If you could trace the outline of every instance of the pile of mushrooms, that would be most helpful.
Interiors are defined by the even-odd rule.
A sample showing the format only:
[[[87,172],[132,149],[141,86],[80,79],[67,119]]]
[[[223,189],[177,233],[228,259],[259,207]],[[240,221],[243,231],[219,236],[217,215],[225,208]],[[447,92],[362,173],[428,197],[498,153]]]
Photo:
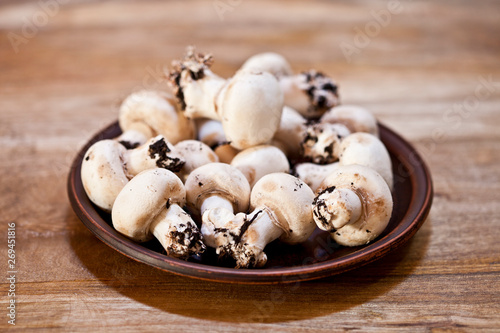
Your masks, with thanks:
[[[377,121],[371,112],[359,106],[340,104],[337,83],[317,69],[295,74],[284,57],[275,53],[263,53],[250,57],[233,76],[225,79],[212,72],[213,56],[199,53],[191,46],[182,59],[174,61],[168,75],[171,91],[135,91],[122,102],[119,112],[120,137],[95,142],[84,155],[81,170],[82,183],[89,198],[98,208],[110,214],[113,226],[119,233],[139,243],[156,238],[169,256],[186,260],[202,256],[208,247],[222,258],[232,259],[236,268],[264,267],[267,261],[266,246],[272,242],[299,244],[307,240],[317,227],[330,233],[334,241],[345,246],[363,246],[382,234],[392,215],[392,166],[389,153],[379,138]]]

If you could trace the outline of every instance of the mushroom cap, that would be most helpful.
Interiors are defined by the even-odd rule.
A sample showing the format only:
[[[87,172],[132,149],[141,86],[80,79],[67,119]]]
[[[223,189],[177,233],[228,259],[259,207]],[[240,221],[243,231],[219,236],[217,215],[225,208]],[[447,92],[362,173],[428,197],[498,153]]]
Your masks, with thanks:
[[[158,168],[144,171],[140,173],[130,180],[118,195],[115,201],[112,212],[112,220],[114,228],[121,233],[134,240],[139,242],[143,242],[152,238],[153,236],[150,230],[150,226],[154,219],[159,215],[161,211],[173,204],[183,206],[185,202],[186,192],[183,183],[175,174],[170,171],[165,169]]]
[[[243,149],[261,144],[268,143],[274,135],[279,125],[282,113],[283,105],[283,94],[276,78],[271,74],[267,72],[249,71],[239,71],[228,83],[221,92],[217,101],[218,109],[220,117],[227,139],[234,148]]]
[[[335,171],[325,178],[321,185],[316,192],[319,195],[325,191],[329,191],[334,188],[343,188],[351,190],[358,195],[362,203],[362,211],[361,216],[357,221],[346,225],[336,231],[331,233],[335,241],[341,245],[350,246],[354,246],[365,245],[380,235],[386,227],[392,214],[393,202],[390,189],[384,179],[375,171],[369,167],[358,165],[348,165],[344,166],[339,166]]]
[[[110,213],[114,202],[118,194],[129,181],[124,169],[124,157],[127,151],[126,148],[115,140],[102,140],[93,144],[87,151],[83,159],[81,169],[81,177],[83,186],[90,200],[101,209]]]
[[[176,153],[182,157],[186,161],[181,170],[182,175],[186,177],[195,169],[201,166],[209,163],[218,162],[219,160],[218,156],[215,153],[209,146],[200,141],[194,140],[185,140],[179,142],[174,146]]]
[[[320,165],[318,164],[305,162],[294,165],[294,173],[297,177],[303,181],[315,192],[317,188],[321,185],[322,181],[339,166],[339,162],[335,162],[330,164]]]
[[[149,139],[154,136],[153,131],[149,126],[144,123],[135,122],[135,123],[129,125],[128,129],[114,139],[121,143],[125,148],[129,149],[133,149],[145,143]]]
[[[234,167],[240,170],[245,176],[250,184],[252,188],[256,182],[265,175],[276,172],[289,172],[290,166],[286,155],[277,147],[270,145],[260,145],[254,147],[248,148],[240,152],[232,159],[231,164]]]
[[[278,147],[282,147],[287,156],[292,158],[297,157],[300,153],[300,145],[303,139],[303,135],[306,130],[306,120],[300,113],[288,106],[284,106],[279,126],[273,138],[273,144],[278,145]]]
[[[279,81],[280,86],[284,93],[284,101],[285,105],[295,110],[300,114],[305,117],[309,117],[308,112],[310,105],[310,99],[305,91],[301,88],[306,85],[306,81],[304,76],[300,75],[290,76],[281,77]]]
[[[216,146],[214,149],[214,151],[218,157],[220,162],[230,164],[232,160],[237,154],[240,150],[237,149],[232,146],[228,143],[227,143]]]
[[[228,164],[222,163],[208,163],[192,171],[186,180],[185,185],[187,196],[187,205],[195,211],[199,211],[204,200],[210,196],[215,195],[224,198],[232,203],[235,212],[242,212],[247,210],[249,205],[250,190],[250,186],[247,180],[241,171]]]
[[[311,204],[314,198],[314,192],[303,181],[289,174],[283,173],[272,173],[261,178],[255,185],[252,190],[250,200],[252,210],[265,208],[268,213],[274,217],[273,222],[284,232],[280,239],[285,242],[291,244],[301,243],[307,239],[315,229],[316,225],[313,219]]]
[[[338,88],[336,83],[330,78],[321,73],[314,70],[310,70],[293,76],[280,77],[280,86],[284,93],[284,103],[296,110],[306,118],[316,118],[321,116],[329,109],[339,104]]]
[[[197,127],[197,139],[202,142],[206,144],[212,148],[222,143],[227,141],[222,125],[221,121],[205,118],[199,118],[195,120]]]
[[[245,61],[241,68],[243,70],[249,70],[249,69],[261,71],[265,71],[270,73],[277,77],[286,76],[292,75],[292,70],[290,65],[286,59],[282,55],[272,52],[264,52],[252,56]]]
[[[186,118],[182,112],[178,110],[176,102],[174,97],[166,92],[142,90],[129,95],[121,105],[119,113],[119,125],[124,132],[131,128],[136,129],[140,128],[137,123],[144,124],[152,130],[152,135],[155,136],[159,134],[163,135],[168,140],[174,144],[180,141],[194,138],[195,134],[194,124],[191,119]]]
[[[352,132],[366,132],[374,135],[378,137],[378,128],[377,121],[373,114],[368,110],[362,107],[354,105],[340,105],[335,107],[334,107],[324,113],[320,120],[321,122],[336,123],[342,123]]]
[[[198,139],[212,148],[216,155],[218,156],[218,161],[229,164],[233,158],[239,151],[239,150],[231,146],[227,140],[224,132],[222,124],[220,121],[216,120],[199,118],[197,122],[198,128],[198,133],[197,135]]]
[[[347,165],[354,164],[363,165],[371,168],[378,172],[384,179],[391,190],[393,187],[393,176],[391,158],[384,144],[375,136],[371,134],[362,132],[357,132],[348,136],[341,142],[339,152],[339,165]]]

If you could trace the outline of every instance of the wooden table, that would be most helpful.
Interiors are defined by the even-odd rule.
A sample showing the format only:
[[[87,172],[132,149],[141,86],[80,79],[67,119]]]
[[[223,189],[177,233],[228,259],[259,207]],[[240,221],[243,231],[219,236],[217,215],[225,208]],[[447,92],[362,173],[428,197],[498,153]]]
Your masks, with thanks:
[[[494,1],[339,1],[146,1],[114,2],[41,0],[37,1],[4,1],[0,8],[0,181],[1,259],[2,275],[9,277],[7,237],[10,222],[15,224],[15,328],[69,331],[193,331],[226,332],[249,331],[292,332],[315,331],[410,331],[455,332],[500,330],[500,153],[499,149],[500,101],[500,4]],[[170,274],[133,261],[109,248],[90,233],[72,212],[66,194],[66,176],[75,153],[97,131],[117,118],[117,106],[128,93],[141,88],[162,89],[166,86],[161,69],[182,54],[189,43],[215,55],[214,71],[228,77],[252,54],[272,50],[286,55],[296,71],[317,67],[338,80],[343,103],[367,106],[381,121],[398,132],[415,145],[431,168],[435,189],[434,205],[426,222],[405,248],[363,268],[321,280],[288,285],[236,285],[201,281]],[[10,281],[1,280],[1,329],[12,328],[8,322]]]

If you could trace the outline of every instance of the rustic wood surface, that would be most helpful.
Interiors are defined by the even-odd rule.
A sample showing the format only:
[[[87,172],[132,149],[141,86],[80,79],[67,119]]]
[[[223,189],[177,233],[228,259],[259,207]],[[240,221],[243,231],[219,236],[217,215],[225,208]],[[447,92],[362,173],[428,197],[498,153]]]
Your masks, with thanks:
[[[1,275],[8,277],[7,223],[16,223],[16,327],[8,324],[9,281],[1,279],[0,330],[18,328],[69,331],[193,331],[226,332],[381,331],[441,332],[498,331],[500,327],[500,148],[500,2],[490,1],[226,1],[140,1],[118,2],[43,0],[39,1],[3,1],[0,5],[0,239]],[[236,285],[201,281],[174,275],[133,261],[106,246],[83,226],[71,209],[66,194],[66,175],[77,150],[97,131],[117,118],[117,105],[129,93],[140,88],[163,89],[162,68],[181,55],[189,43],[215,54],[214,71],[228,77],[253,53],[271,50],[285,54],[297,71],[317,67],[338,80],[343,102],[370,107],[380,120],[414,144],[430,166],[436,193],[430,217],[405,248],[361,269],[317,281],[283,285]]]

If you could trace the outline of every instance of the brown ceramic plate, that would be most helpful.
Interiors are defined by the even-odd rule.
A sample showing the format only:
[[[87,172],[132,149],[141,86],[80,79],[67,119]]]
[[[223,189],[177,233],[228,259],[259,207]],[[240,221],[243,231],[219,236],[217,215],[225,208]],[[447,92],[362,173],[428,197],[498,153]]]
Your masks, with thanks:
[[[391,156],[393,165],[395,186],[393,194],[394,200],[394,210],[388,226],[382,235],[371,244],[361,247],[348,248],[339,246],[330,240],[329,234],[318,229],[305,243],[293,246],[281,245],[277,241],[267,245],[266,250],[269,260],[264,268],[256,269],[232,269],[229,263],[219,262],[213,250],[209,249],[201,258],[194,258],[188,261],[168,257],[156,240],[141,244],[136,243],[116,232],[112,227],[110,215],[103,212],[90,202],[83,188],[80,176],[80,170],[83,156],[90,145],[99,140],[117,137],[121,132],[117,123],[113,123],[93,137],[79,153],[72,164],[68,180],[68,194],[72,207],[85,226],[102,241],[115,250],[133,259],[166,271],[195,278],[217,281],[247,283],[277,283],[310,280],[344,272],[361,266],[378,259],[401,246],[411,238],[424,222],[429,212],[433,196],[432,182],[428,168],[414,148],[401,137],[383,125],[380,125],[380,136]]]

